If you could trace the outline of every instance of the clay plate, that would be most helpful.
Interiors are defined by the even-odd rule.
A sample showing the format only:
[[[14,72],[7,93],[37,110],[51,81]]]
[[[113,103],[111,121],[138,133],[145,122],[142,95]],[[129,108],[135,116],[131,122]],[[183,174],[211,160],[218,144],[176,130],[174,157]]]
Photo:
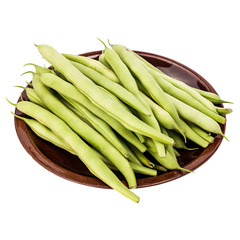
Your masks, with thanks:
[[[15,126],[18,137],[21,143],[25,149],[32,157],[36,161],[42,166],[51,172],[61,177],[74,182],[94,187],[109,188],[106,184],[92,175],[81,161],[75,156],[67,152],[36,136],[26,124],[21,120],[15,117]],[[201,76],[194,71],[180,63],[165,57],[150,53],[135,51],[144,58],[167,74],[180,80],[194,87],[216,93],[213,87]],[[181,166],[188,169],[193,170],[199,167],[209,159],[213,155],[220,145],[223,138],[217,135],[214,142],[205,149],[200,148],[200,149],[193,151],[180,151],[181,155],[178,160]],[[138,188],[151,186],[164,183],[181,177],[189,173],[177,170],[162,173],[160,171],[156,177],[149,177],[137,174],[137,180]],[[94,59],[98,59],[98,57],[101,53],[101,51],[95,51],[82,54],[81,55],[90,57]],[[116,173],[123,182],[126,186],[126,182],[121,174]],[[28,101],[25,91],[23,93],[23,99]],[[18,115],[25,116],[16,109],[15,113]],[[225,132],[226,125],[221,125],[222,131]]]

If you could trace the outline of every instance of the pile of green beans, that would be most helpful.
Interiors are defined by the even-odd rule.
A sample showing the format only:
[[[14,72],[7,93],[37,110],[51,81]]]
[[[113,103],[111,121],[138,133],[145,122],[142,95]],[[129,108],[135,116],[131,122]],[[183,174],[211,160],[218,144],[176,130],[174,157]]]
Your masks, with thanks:
[[[69,54],[61,54],[49,45],[36,45],[39,53],[52,65],[48,68],[32,64],[25,64],[35,67],[35,72],[28,71],[32,76],[32,82],[25,89],[28,99],[14,104],[19,111],[27,115],[27,118],[15,115],[29,126],[35,134],[47,141],[79,157],[92,174],[114,189],[135,202],[139,202],[139,197],[129,189],[137,187],[137,174],[152,176],[156,176],[162,172],[176,170],[192,172],[179,165],[178,158],[182,151],[195,151],[201,148],[205,148],[214,141],[214,137],[218,134],[224,137],[219,124],[224,124],[226,120],[225,115],[231,113],[233,109],[220,107],[218,104],[231,102],[222,100],[218,95],[193,88],[165,74],[131,50],[121,45],[107,45],[102,42],[105,48],[97,61],[88,57]],[[115,176],[116,171],[121,172],[128,184],[128,188]]]

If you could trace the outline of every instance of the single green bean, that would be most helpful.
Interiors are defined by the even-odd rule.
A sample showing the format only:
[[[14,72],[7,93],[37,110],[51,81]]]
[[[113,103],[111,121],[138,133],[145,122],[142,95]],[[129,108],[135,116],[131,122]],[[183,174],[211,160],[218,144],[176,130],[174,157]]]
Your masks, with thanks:
[[[77,155],[86,165],[89,169],[93,172],[104,182],[111,187],[130,199],[136,202],[139,202],[139,197],[137,196],[126,187],[115,175],[98,157],[95,152],[93,152],[91,148],[81,140],[79,136],[71,130],[66,123],[56,116],[47,110],[33,103],[26,101],[22,101],[17,104],[17,109],[22,112],[32,117],[50,129],[61,139],[68,145],[69,145]]]
[[[157,170],[157,171],[161,171],[165,172],[168,170],[166,168],[158,164],[155,164],[153,168]]]
[[[176,132],[172,131],[168,131],[169,136],[170,136],[174,139],[175,143],[174,147],[180,149],[192,150],[195,150],[199,148],[190,148],[185,145],[185,143],[180,135]]]
[[[124,139],[119,138],[119,141],[120,139],[122,145],[123,145],[125,149],[128,153],[128,160],[132,162],[136,163],[140,165],[142,165],[140,161],[139,160],[131,150],[128,146],[123,140]]]
[[[109,69],[113,71],[111,67],[105,59],[105,55],[103,51],[102,54],[101,53],[98,59],[99,61],[100,62],[104,65]]]
[[[95,70],[113,81],[118,83],[120,82],[118,78],[117,77],[114,72],[109,69],[100,62],[96,60],[92,59],[91,58],[77,55],[67,54],[62,54],[63,56],[72,61],[74,61],[82,64]]]
[[[60,72],[74,85],[85,95],[97,106],[101,108],[105,111],[110,115],[115,118],[119,121],[127,128],[132,131],[137,132],[155,139],[161,142],[172,145],[174,144],[174,141],[170,138],[162,134],[139,119],[132,114],[127,111],[122,105],[115,101],[111,98],[88,78],[85,76],[77,69],[62,55],[58,53],[55,49],[47,45],[38,45],[37,47],[39,51],[45,59],[49,62]]]
[[[210,92],[195,88],[193,88],[194,90],[210,101],[214,104],[227,103],[231,103],[232,105],[232,102],[226,101],[221,99],[217,94]]]
[[[51,69],[44,67],[42,67],[36,64],[30,63],[28,63],[23,66],[25,66],[29,65],[34,66],[36,73],[40,74],[41,73],[51,73],[55,72]]]
[[[130,146],[130,147],[137,158],[139,159],[142,164],[150,168],[154,168],[155,164],[150,161],[146,156],[133,146]]]
[[[233,110],[230,108],[228,108],[216,107],[217,112],[222,115],[224,115],[232,113]]]
[[[44,103],[38,96],[33,88],[27,88],[25,89],[26,93],[27,96],[30,101],[39,105],[47,109],[47,107]]]
[[[93,146],[100,152],[105,155],[108,159],[112,161],[114,165],[118,168],[125,177],[128,183],[130,188],[136,187],[136,179],[134,174],[126,158],[124,158],[122,154],[110,143],[99,133],[84,122],[69,109],[54,95],[51,92],[39,79],[38,75],[34,74],[33,77],[33,85],[36,92],[39,97],[52,112],[67,123],[76,133],[86,141]],[[41,75],[39,75],[41,80]]]

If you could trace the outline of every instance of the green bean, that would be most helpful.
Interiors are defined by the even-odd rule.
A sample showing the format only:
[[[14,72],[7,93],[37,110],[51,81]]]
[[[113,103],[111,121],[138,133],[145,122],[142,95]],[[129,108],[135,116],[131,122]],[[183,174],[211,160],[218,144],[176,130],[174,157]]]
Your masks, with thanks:
[[[167,145],[166,147],[166,151],[170,151],[168,152],[174,157],[172,158],[176,158],[175,152],[174,151],[173,146],[171,146]],[[169,136],[168,132],[167,131],[164,127],[161,127],[161,131],[166,135]]]
[[[98,117],[105,121],[106,122],[117,132],[124,138],[129,142],[135,146],[142,152],[146,151],[146,147],[141,143],[133,133],[125,128],[122,124],[99,108],[94,105],[88,98],[79,91],[71,84],[65,81],[58,77],[54,77],[52,76],[50,77],[43,74],[41,77],[41,81],[47,86],[53,89],[62,95],[72,99],[73,100],[81,104]]]
[[[181,156],[180,155],[180,154],[177,150],[176,148],[173,148],[176,158],[177,157]],[[197,149],[197,148],[196,147],[196,149]]]
[[[139,197],[137,196],[126,187],[115,175],[98,157],[86,143],[84,143],[77,134],[73,132],[67,124],[59,118],[47,110],[33,103],[26,101],[22,101],[17,104],[17,109],[22,112],[28,115],[37,120],[44,125],[50,129],[71,148],[89,169],[89,170],[93,172],[104,182],[111,187],[130,199],[136,202],[139,202]]]
[[[34,66],[36,73],[40,74],[41,73],[53,73],[54,71],[48,68],[39,66],[39,65],[31,63],[28,63],[23,66],[25,66],[29,65]]]
[[[42,100],[51,112],[52,112],[56,115],[63,120],[81,137],[109,159],[121,172],[125,177],[128,183],[130,188],[136,187],[136,179],[134,174],[128,162],[116,148],[112,145],[100,134],[79,118],[59,100],[56,96],[52,94],[50,90],[39,80],[38,75],[34,74],[33,77],[33,85],[35,90],[37,94]],[[41,79],[42,74],[39,78]]]
[[[136,164],[142,165],[140,161],[139,160],[135,155],[124,141],[120,138],[119,139],[121,143],[124,147],[125,149],[128,153],[128,160],[131,162],[138,163]]]
[[[161,74],[157,72],[146,66],[145,66],[148,71],[154,78],[163,90],[165,92],[181,101],[190,106],[198,110],[208,116],[212,118],[218,122],[224,124],[226,120],[225,118],[219,115],[219,114],[212,111],[207,108],[194,98],[186,92],[176,87],[164,79]]]
[[[130,166],[131,166],[135,173],[137,173],[150,176],[155,176],[157,175],[157,171],[154,169],[150,169],[146,167],[142,166],[144,165],[140,165],[137,163],[133,162],[129,162]],[[106,158],[102,155],[98,153],[100,155],[98,155],[103,161],[108,167],[109,165],[109,168],[113,170],[118,171],[118,169],[112,165],[112,163]]]
[[[172,129],[178,131],[180,134],[182,131],[171,116],[170,114],[157,104],[145,95],[142,92],[142,95],[146,100],[150,106],[153,112],[153,113],[158,121],[160,125],[168,129]]]
[[[227,103],[231,103],[232,105],[232,102],[226,101],[221,99],[217,94],[210,92],[195,88],[193,88],[194,90],[204,97],[210,101],[214,104]]]
[[[150,113],[140,101],[130,92],[120,85],[110,80],[104,76],[92,69],[81,64],[74,62],[72,62],[73,65],[86,76],[88,77],[97,84],[101,86],[106,89],[113,94],[118,98],[133,108],[142,113],[146,115],[150,115]]]
[[[232,113],[233,110],[230,108],[228,108],[216,107],[217,112],[222,115],[224,115]]]
[[[68,146],[56,135],[48,128],[47,127],[36,120],[34,119],[30,119],[26,118],[13,114],[16,117],[24,121],[31,129],[36,135],[45,140],[71,153],[72,154],[76,155],[73,151],[70,146]]]
[[[103,91],[88,78],[75,68],[63,55],[59,54],[56,50],[51,47],[47,45],[38,45],[37,47],[39,51],[45,59],[49,62],[60,72],[72,83],[97,106],[101,108],[105,111],[110,115],[121,122],[125,127],[132,131],[137,132],[155,139],[165,143],[173,145],[174,143],[171,138],[167,137],[151,127],[146,124],[130,113],[120,104],[112,99]]]
[[[210,143],[213,143],[214,141],[214,137],[210,135],[210,134],[206,132],[202,129],[196,125],[191,122],[187,122],[187,123],[191,129],[197,133],[197,134]]]
[[[157,171],[154,169],[148,168],[142,165],[140,165],[136,163],[132,163],[134,162],[130,163],[130,164],[136,174],[137,173],[142,174],[150,176],[157,176]]]
[[[191,140],[191,141],[204,148],[206,148],[209,144],[210,143],[201,137],[194,131],[182,120],[180,121],[182,121],[182,125],[184,128],[185,133],[187,138]]]
[[[168,131],[169,136],[170,136],[174,139],[175,143],[174,147],[179,149],[183,149],[190,150],[188,151],[199,149],[197,148],[190,148],[185,145],[185,143],[181,137],[177,132],[172,131]]]
[[[192,171],[181,167],[178,163],[176,157],[174,157],[168,150],[166,153],[166,157],[162,158],[159,157],[155,152],[150,149],[149,151],[152,156],[164,167],[170,170],[180,170],[189,172],[193,172]]]
[[[47,109],[46,105],[43,103],[43,102],[38,96],[33,88],[27,88],[25,89],[26,93],[27,96],[30,101],[39,105]]]
[[[83,106],[75,101],[65,97],[65,100],[71,104],[74,107],[89,121],[92,126],[108,140],[114,147],[126,157],[128,157],[128,153],[123,146],[112,130],[106,122],[96,116]]]
[[[185,119],[196,124],[197,125],[202,128],[209,132],[215,133],[224,136],[219,125],[216,121],[199,111],[193,108],[177,99],[169,95],[166,96],[168,96],[170,101],[172,101],[176,108],[180,116]]]
[[[76,55],[66,54],[62,54],[63,56],[72,61],[74,61],[82,64],[93,69],[106,77],[117,83],[121,82],[118,79],[114,72],[109,69],[100,62],[96,60],[87,57]]]
[[[152,168],[156,165],[150,161],[146,156],[133,146],[130,146],[130,147],[135,155],[140,161],[142,164],[150,168]]]
[[[138,59],[126,50],[126,48],[120,45],[113,45],[112,47],[117,53],[120,57],[121,59],[133,73],[147,90],[155,101],[168,112],[179,126],[181,129],[181,125],[180,119],[176,110],[174,106],[171,102],[169,102],[164,92],[155,80],[147,71],[143,66],[141,63],[139,63]]]
[[[99,61],[100,62],[104,65],[109,69],[113,71],[111,67],[105,59],[105,55],[103,51],[102,54],[101,53],[98,59]]]
[[[153,168],[159,171],[167,172],[166,171],[168,170],[162,166],[158,164],[155,164]]]

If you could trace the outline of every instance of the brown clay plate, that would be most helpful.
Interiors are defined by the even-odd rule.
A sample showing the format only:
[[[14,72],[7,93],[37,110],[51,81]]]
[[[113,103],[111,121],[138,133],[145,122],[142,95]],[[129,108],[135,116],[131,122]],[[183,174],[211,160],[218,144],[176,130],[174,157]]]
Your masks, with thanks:
[[[71,154],[36,136],[26,124],[21,120],[15,117],[15,126],[18,137],[21,143],[25,149],[32,157],[36,161],[42,166],[51,172],[61,177],[74,182],[94,187],[109,188],[105,183],[93,176],[79,159]],[[193,87],[194,87],[216,93],[213,87],[201,76],[194,71],[180,63],[165,57],[150,53],[135,51],[140,55],[165,73],[182,81]],[[181,155],[178,160],[182,167],[192,170],[196,169],[204,163],[215,153],[222,141],[222,137],[218,136],[215,136],[215,141],[205,149],[200,148],[200,149],[192,151],[180,151]],[[137,174],[137,180],[138,188],[151,186],[167,182],[179,178],[189,173],[177,170],[164,172],[159,172],[157,177],[150,177]],[[95,51],[93,52],[89,52],[81,55],[90,57],[94,59],[98,59],[98,57],[101,53],[101,51]],[[116,173],[126,186],[127,185],[122,175]],[[15,114],[23,116],[23,114],[16,109]],[[221,125],[222,131],[225,132],[226,125]],[[24,90],[23,95],[23,99],[28,100]]]

